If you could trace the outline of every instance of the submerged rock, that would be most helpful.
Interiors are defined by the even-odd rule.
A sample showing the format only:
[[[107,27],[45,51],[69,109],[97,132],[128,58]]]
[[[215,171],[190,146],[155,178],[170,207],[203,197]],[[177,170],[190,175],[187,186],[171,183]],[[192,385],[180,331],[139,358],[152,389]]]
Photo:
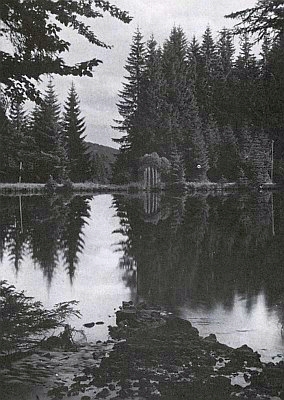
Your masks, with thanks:
[[[82,325],[87,328],[91,328],[94,327],[95,323],[93,322],[89,322],[91,323],[86,323]]]

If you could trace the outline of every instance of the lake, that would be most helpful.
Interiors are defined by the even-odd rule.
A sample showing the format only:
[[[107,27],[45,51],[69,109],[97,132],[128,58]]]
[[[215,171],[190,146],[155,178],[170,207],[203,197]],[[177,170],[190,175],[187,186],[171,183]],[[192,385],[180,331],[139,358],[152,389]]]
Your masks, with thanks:
[[[144,301],[159,305],[178,316],[190,320],[202,336],[215,333],[218,340],[231,346],[238,347],[246,343],[262,354],[262,360],[280,360],[284,353],[284,339],[281,333],[281,327],[284,322],[284,212],[284,193],[263,192],[250,193],[212,194],[201,193],[185,196],[170,196],[165,194],[151,193],[129,196],[104,194],[93,196],[0,196],[0,277],[41,302],[48,308],[61,301],[78,300],[82,316],[81,320],[72,320],[72,324],[80,331],[87,322],[101,322],[92,328],[83,330],[89,340],[105,340],[108,336],[108,325],[115,325],[115,313],[122,301]]]

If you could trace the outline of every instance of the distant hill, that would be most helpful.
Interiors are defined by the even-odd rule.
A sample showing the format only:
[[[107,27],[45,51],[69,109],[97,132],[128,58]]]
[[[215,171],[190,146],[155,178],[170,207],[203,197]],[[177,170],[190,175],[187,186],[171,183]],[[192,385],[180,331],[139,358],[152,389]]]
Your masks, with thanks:
[[[113,148],[108,146],[101,145],[94,143],[90,142],[86,142],[87,147],[87,151],[88,153],[92,153],[94,155],[98,154],[102,155],[102,154],[114,160],[115,159],[115,155],[119,153],[118,149]]]
[[[119,152],[119,150],[108,146],[101,145],[94,143],[90,142],[86,142],[87,148],[87,153],[90,154],[90,157],[93,162],[93,180],[97,181],[101,183],[106,183],[110,182],[112,174],[112,166],[116,159],[116,156]]]

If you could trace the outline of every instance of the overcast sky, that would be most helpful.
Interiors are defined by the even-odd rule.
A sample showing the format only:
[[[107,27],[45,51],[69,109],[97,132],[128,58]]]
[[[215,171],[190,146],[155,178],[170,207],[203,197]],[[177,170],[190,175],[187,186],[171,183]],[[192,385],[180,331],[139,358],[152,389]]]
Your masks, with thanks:
[[[68,58],[72,61],[79,61],[95,57],[102,59],[103,63],[95,69],[94,78],[56,78],[54,82],[61,102],[65,99],[69,88],[73,79],[81,102],[81,110],[86,122],[87,140],[92,142],[110,146],[116,146],[111,138],[120,136],[119,132],[112,130],[113,119],[118,118],[117,108],[118,92],[122,87],[123,78],[125,74],[124,65],[129,52],[133,34],[138,26],[146,42],[152,33],[160,45],[167,39],[173,26],[181,26],[189,40],[195,35],[200,39],[207,26],[210,26],[214,36],[224,27],[232,27],[234,22],[224,18],[225,14],[250,7],[255,4],[255,0],[113,0],[112,2],[122,9],[128,11],[133,18],[129,25],[108,16],[102,19],[98,19],[94,24],[94,30],[98,37],[114,47],[110,50],[100,49],[79,38],[72,31],[68,37],[72,44]]]

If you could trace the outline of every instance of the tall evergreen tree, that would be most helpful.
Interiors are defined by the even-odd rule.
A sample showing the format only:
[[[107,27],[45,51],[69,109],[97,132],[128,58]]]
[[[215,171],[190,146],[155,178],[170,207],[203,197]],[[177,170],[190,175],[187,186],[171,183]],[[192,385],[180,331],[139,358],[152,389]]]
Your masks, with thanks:
[[[233,43],[232,35],[230,31],[224,28],[219,34],[218,40],[216,44],[216,70],[213,85],[213,102],[215,105],[214,116],[217,121],[219,126],[225,126],[228,124],[232,124],[232,120],[234,116],[234,70],[233,72],[234,64],[234,55],[235,49]]]
[[[114,121],[118,124],[113,128],[125,134],[119,139],[112,139],[116,142],[120,144],[121,155],[118,156],[125,166],[124,168],[130,170],[133,178],[137,178],[138,168],[137,159],[142,155],[144,140],[140,127],[142,120],[141,97],[143,75],[145,68],[145,44],[143,41],[143,37],[138,28],[134,35],[129,54],[125,68],[128,74],[125,78],[127,80],[123,84],[123,90],[121,90],[119,94],[120,100],[117,106],[120,115],[122,119]],[[122,171],[116,171],[116,173],[120,173]]]
[[[201,70],[201,79],[200,96],[199,94],[200,102],[200,109],[202,118],[206,119],[208,115],[212,115],[214,110],[213,105],[214,105],[213,98],[213,83],[215,76],[216,72],[217,58],[216,49],[216,45],[214,41],[210,27],[207,27],[203,35],[203,38],[200,50],[201,52],[202,65]]]
[[[64,107],[65,110],[63,118],[63,127],[65,138],[68,162],[68,174],[70,179],[75,182],[83,181],[90,177],[90,163],[89,156],[86,152],[85,135],[84,136],[85,129],[84,118],[79,116],[81,115],[79,99],[73,82],[69,91],[67,100]]]
[[[163,56],[164,72],[166,80],[166,100],[168,104],[167,116],[168,120],[168,131],[164,139],[168,147],[170,155],[174,145],[178,150],[182,150],[185,166],[187,179],[205,180],[208,167],[208,163],[204,139],[196,101],[194,94],[194,87],[190,78],[188,62],[188,57],[187,41],[182,29],[173,27],[169,39],[164,43]]]
[[[35,143],[35,150],[34,169],[35,179],[42,182],[47,181],[50,176],[52,176],[57,179],[66,178],[67,157],[64,140],[62,132],[62,125],[60,119],[60,105],[58,104],[57,97],[54,90],[54,86],[51,79],[48,84],[46,93],[42,103],[36,107],[33,113],[33,120],[32,133]]]
[[[165,80],[162,62],[162,52],[160,48],[157,48],[157,43],[153,37],[153,35],[147,43],[145,63],[145,70],[144,70],[141,93],[141,110],[142,114],[141,123],[141,129],[143,130],[144,142],[144,153],[160,152],[164,141],[165,122]]]
[[[20,181],[30,181],[30,175],[32,164],[31,162],[34,156],[34,141],[30,134],[30,123],[29,118],[25,110],[22,102],[13,101],[10,108],[9,114],[9,118],[11,126],[11,134],[13,142],[13,148],[10,153],[14,160],[16,167],[15,174]]]
[[[258,119],[257,110],[257,101],[256,84],[258,80],[259,71],[258,68],[256,58],[252,51],[253,46],[248,36],[245,34],[241,37],[240,52],[236,60],[235,67],[235,74],[237,81],[235,90],[236,100],[236,107],[235,114],[236,112],[237,123],[240,127],[247,122],[254,122]]]

